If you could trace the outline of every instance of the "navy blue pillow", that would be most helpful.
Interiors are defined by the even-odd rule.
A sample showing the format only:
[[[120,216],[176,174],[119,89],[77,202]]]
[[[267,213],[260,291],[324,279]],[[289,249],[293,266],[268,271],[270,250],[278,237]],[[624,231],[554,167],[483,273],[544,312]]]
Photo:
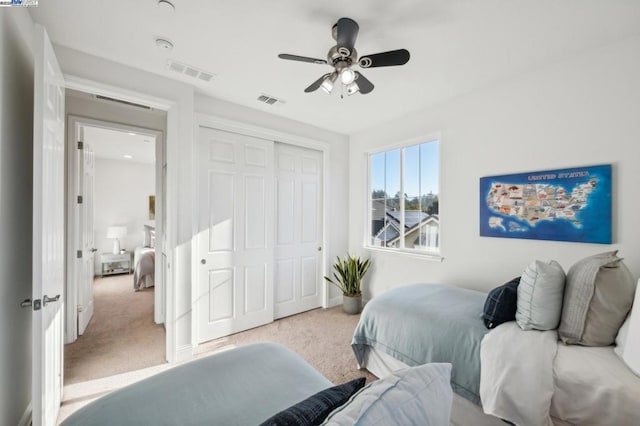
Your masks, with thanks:
[[[517,308],[517,288],[520,281],[520,277],[516,277],[510,281],[490,291],[484,304],[483,315],[485,326],[490,329],[494,328],[503,323],[515,320]]]
[[[332,411],[346,403],[352,395],[365,386],[366,378],[358,378],[343,384],[332,387],[319,392],[304,400],[276,414],[261,424],[260,426],[316,426],[321,424]]]

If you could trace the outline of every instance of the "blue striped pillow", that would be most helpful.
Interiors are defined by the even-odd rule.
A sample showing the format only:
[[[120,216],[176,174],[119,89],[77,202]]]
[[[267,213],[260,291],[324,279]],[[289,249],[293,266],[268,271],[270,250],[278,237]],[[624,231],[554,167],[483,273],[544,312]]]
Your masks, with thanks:
[[[261,424],[260,426],[316,426],[321,424],[332,411],[346,403],[352,395],[364,387],[366,378],[358,378],[343,384],[332,387],[319,392],[304,400],[276,414]]]

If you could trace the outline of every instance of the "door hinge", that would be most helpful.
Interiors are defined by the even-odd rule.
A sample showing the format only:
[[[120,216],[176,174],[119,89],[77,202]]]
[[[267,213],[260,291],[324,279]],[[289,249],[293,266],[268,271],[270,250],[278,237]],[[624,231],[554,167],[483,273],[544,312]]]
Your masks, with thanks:
[[[84,149],[84,142],[82,141],[78,141],[77,144],[77,149],[81,150]]]
[[[77,198],[77,204],[82,204],[83,202],[83,197],[82,195],[78,195]]]
[[[77,250],[76,253],[76,258],[81,259],[83,257],[83,253],[82,250]]]

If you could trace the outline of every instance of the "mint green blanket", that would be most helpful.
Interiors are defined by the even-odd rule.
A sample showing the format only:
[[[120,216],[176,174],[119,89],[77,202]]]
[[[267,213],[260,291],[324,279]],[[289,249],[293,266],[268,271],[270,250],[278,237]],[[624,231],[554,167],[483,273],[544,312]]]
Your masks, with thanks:
[[[411,366],[434,362],[452,363],[452,387],[455,392],[480,406],[479,388],[480,378],[480,346],[482,339],[487,332],[482,320],[483,309],[486,293],[443,285],[417,284],[394,288],[372,299],[365,307],[353,336],[352,347],[359,363],[362,364],[366,346],[371,346]]]
[[[256,425],[282,410],[320,391],[332,386],[330,382],[298,355],[281,345],[270,343],[261,343],[241,347],[181,365],[111,393],[82,408],[63,422],[64,426],[87,426],[206,425],[217,426]]]

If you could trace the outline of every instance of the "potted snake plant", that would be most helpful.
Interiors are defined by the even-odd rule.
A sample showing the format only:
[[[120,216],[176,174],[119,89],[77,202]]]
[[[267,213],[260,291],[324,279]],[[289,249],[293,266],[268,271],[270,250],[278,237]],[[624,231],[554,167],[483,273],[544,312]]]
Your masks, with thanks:
[[[361,260],[359,257],[347,255],[342,258],[337,257],[333,267],[333,278],[325,276],[325,280],[339,288],[343,294],[343,310],[349,314],[356,314],[360,313],[362,305],[362,300],[361,283],[363,278],[370,266],[370,259]]]

